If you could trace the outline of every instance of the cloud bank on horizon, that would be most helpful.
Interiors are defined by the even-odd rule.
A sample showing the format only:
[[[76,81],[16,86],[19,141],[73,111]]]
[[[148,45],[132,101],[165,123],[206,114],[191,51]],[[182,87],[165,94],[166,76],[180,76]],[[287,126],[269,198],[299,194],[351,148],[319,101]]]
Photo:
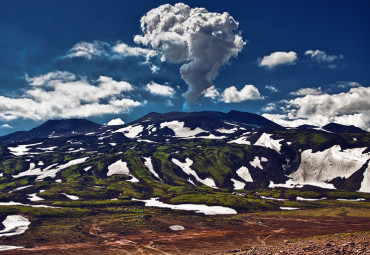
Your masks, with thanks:
[[[370,132],[370,87],[355,87],[357,88],[352,88],[347,92],[336,94],[332,94],[324,93],[321,88],[315,89],[309,88],[305,88],[291,94],[299,96],[293,99],[284,101],[280,111],[283,113],[273,114],[265,113],[263,116],[277,123],[287,127],[296,127],[300,125],[307,124],[322,126],[328,123],[333,122],[345,125],[354,125]],[[270,111],[274,110],[274,107],[265,110]]]

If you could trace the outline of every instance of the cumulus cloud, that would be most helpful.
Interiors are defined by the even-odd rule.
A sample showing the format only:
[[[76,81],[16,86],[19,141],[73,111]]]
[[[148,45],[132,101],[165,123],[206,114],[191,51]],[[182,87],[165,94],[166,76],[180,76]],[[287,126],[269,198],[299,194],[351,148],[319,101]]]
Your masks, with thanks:
[[[119,125],[124,125],[125,123],[122,119],[118,118],[114,119],[113,119],[109,121],[106,125],[110,126]]]
[[[188,85],[188,90],[184,95],[189,104],[193,103],[201,96],[204,91],[212,86],[212,81],[217,77],[219,68],[226,63],[232,57],[236,57],[245,44],[238,30],[238,24],[229,13],[212,13],[203,8],[191,8],[183,3],[179,3],[174,5],[166,4],[151,10],[142,17],[140,22],[143,34],[134,36],[135,43],[148,46],[161,54],[161,60],[176,63],[183,63],[180,69],[181,76]]]
[[[326,93],[314,95],[307,95],[302,97],[298,97],[287,101],[282,114],[264,114],[263,116],[285,126],[296,126],[304,124],[308,124],[322,126],[330,122],[334,122],[345,125],[354,125],[370,132],[370,101],[368,100],[370,97],[370,87],[355,87],[346,92],[335,94],[328,94]]]
[[[323,93],[322,88],[320,87],[316,88],[302,88],[297,91],[292,92],[289,94],[297,96],[316,95],[322,95]]]
[[[171,87],[166,85],[163,85],[156,83],[152,81],[146,85],[146,90],[150,93],[154,95],[162,96],[167,97],[171,97],[175,94],[175,90]]]
[[[0,126],[0,129],[11,129],[14,127],[8,124],[4,124]]]
[[[265,56],[259,60],[259,66],[266,67],[270,69],[271,69],[279,65],[294,65],[297,59],[297,53],[293,51],[289,51],[291,52],[276,52],[269,54],[271,55]]]
[[[273,93],[277,93],[280,91],[273,85],[266,85],[265,88],[266,89]]]
[[[248,100],[252,100],[263,99],[263,98],[260,94],[257,88],[252,85],[245,85],[239,92],[235,86],[232,86],[224,90],[221,96],[221,101],[225,102],[226,103],[236,103]]]
[[[327,67],[331,68],[335,68],[338,67],[334,64],[331,64],[335,61],[341,59],[343,59],[343,55],[330,55],[323,51],[317,50],[307,50],[305,53],[305,55],[310,56],[312,60],[316,62],[317,63],[327,65]]]
[[[205,90],[203,92],[204,97],[210,98],[214,100],[220,97],[220,93],[219,92],[215,87],[213,84],[212,86]]]
[[[97,58],[116,59],[120,59],[128,57],[140,57],[146,60],[142,63],[149,66],[152,72],[154,73],[158,72],[159,68],[149,61],[158,54],[156,51],[139,47],[133,47],[126,44],[122,42],[117,42],[115,45],[100,41],[96,41],[92,43],[88,42],[80,42],[74,45],[67,53],[67,54],[61,57],[62,59],[69,58],[81,58],[92,59]]]
[[[21,118],[39,120],[51,118],[60,118],[87,117],[97,115],[129,112],[133,108],[143,104],[125,97],[123,94],[133,90],[132,85],[124,81],[116,81],[109,77],[101,76],[95,81],[88,82],[86,78],[77,77],[69,72],[62,72],[58,71],[35,77],[28,77],[25,79],[29,82],[29,86],[19,98],[0,96],[0,119],[5,120],[12,120]]]

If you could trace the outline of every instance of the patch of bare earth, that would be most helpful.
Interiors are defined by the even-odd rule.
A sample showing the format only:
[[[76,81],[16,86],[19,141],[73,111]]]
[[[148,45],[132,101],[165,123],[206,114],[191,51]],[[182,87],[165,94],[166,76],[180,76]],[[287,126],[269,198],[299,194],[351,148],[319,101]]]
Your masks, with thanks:
[[[276,245],[257,247],[247,250],[240,250],[240,249],[218,254],[227,255],[278,255],[282,254],[299,255],[316,255],[339,254],[349,254],[360,255],[370,254],[370,233],[353,233],[351,234],[337,234],[326,236],[314,237],[293,241],[286,240],[283,242]]]
[[[292,254],[321,254],[315,252],[325,248],[331,251],[323,254],[329,254],[333,250],[334,252],[343,248],[361,251],[362,247],[368,248],[369,235],[359,235],[341,243],[346,246],[331,247],[331,241],[336,242],[340,238],[322,241],[314,241],[317,239],[306,239],[310,241],[290,242],[283,241],[339,233],[351,233],[370,230],[370,221],[365,217],[317,217],[265,216],[249,214],[241,214],[234,217],[217,216],[211,219],[206,217],[202,218],[189,216],[177,219],[163,215],[151,218],[150,224],[158,226],[158,230],[130,232],[123,235],[118,225],[106,225],[92,224],[87,227],[88,238],[61,244],[62,237],[58,240],[41,244],[37,242],[28,244],[26,248],[12,251],[5,251],[1,254],[113,254],[199,254],[275,254],[281,251],[284,255],[296,249],[297,253]],[[168,227],[174,224],[185,226],[185,231],[172,231]],[[289,248],[286,253],[283,248]],[[253,250],[249,250],[253,247],[257,247]]]

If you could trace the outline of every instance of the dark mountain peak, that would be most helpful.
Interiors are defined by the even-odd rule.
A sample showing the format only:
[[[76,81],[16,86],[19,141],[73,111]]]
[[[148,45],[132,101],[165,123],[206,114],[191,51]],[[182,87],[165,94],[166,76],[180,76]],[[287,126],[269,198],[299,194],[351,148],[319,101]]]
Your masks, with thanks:
[[[36,138],[46,138],[65,137],[77,135],[80,135],[97,130],[101,127],[101,125],[91,121],[84,119],[62,119],[60,120],[49,120],[39,126],[32,129],[28,131],[20,131],[10,134],[6,136],[0,137],[0,143],[10,143],[15,142],[24,141]]]
[[[135,124],[145,122],[171,121],[175,120],[188,122],[189,121],[193,123],[199,121],[203,123],[208,121],[212,122],[213,121],[229,121],[247,125],[258,126],[263,126],[274,125],[278,126],[277,124],[267,119],[262,116],[256,114],[238,111],[233,110],[227,113],[215,111],[186,112],[180,112],[158,113],[152,112],[135,121],[129,124]]]
[[[298,130],[311,130],[316,128],[320,128],[317,126],[306,124],[304,124],[297,127]]]
[[[353,125],[350,125],[348,126],[336,123],[330,123],[324,126],[323,125],[323,129],[331,132],[338,133],[367,133],[367,132]]]
[[[233,110],[229,111],[226,115],[227,120],[238,122],[249,125],[264,126],[274,125],[275,126],[281,126],[271,121],[264,117],[253,113],[244,112]]]
[[[82,129],[86,128],[91,129],[92,127],[95,129],[100,127],[101,125],[91,121],[84,119],[62,119],[58,120],[49,120],[34,129],[47,128],[54,128],[58,130],[69,130]]]

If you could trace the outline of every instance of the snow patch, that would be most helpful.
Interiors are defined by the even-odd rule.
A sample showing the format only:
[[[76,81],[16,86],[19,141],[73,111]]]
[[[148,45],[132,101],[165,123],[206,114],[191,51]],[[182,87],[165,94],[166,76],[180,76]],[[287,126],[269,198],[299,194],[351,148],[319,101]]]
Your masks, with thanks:
[[[234,189],[236,190],[240,190],[244,189],[245,185],[246,184],[242,182],[235,179],[231,178],[232,183],[233,181]]]
[[[87,172],[88,171],[93,167],[91,166],[87,166],[89,167],[85,167],[83,170]]]
[[[20,246],[4,245],[0,245],[0,251],[4,251],[18,249],[24,248],[24,246]]]
[[[253,180],[247,167],[243,166],[236,171],[236,172],[238,176],[242,179],[247,182],[253,182]]]
[[[317,199],[315,198],[305,198],[297,196],[296,199],[298,201],[314,201],[325,200],[326,198],[325,197]]]
[[[108,166],[108,171],[107,176],[111,176],[117,174],[121,174],[129,176],[133,178],[127,181],[131,182],[138,182],[140,181],[131,174],[127,165],[127,162],[123,162],[122,160],[118,160],[118,161]]]
[[[262,164],[261,166],[261,162],[259,158],[260,157],[255,156],[254,160],[249,162],[253,167],[257,168],[257,167],[261,169],[263,169]]]
[[[190,168],[190,167],[193,163],[192,159],[186,158],[185,163],[183,163],[178,160],[174,158],[172,158],[172,162],[181,168],[186,174],[191,175],[199,182],[205,185],[213,188],[217,188],[217,187],[213,179],[211,178],[201,179],[195,171]]]
[[[8,148],[13,155],[17,156],[21,156],[26,155],[31,153],[27,152],[31,149],[27,147],[30,147],[42,144],[42,142],[39,143],[23,145],[19,145],[16,147],[8,147]]]
[[[340,198],[336,200],[341,201],[364,201],[367,200],[363,198],[353,199],[340,199]]]
[[[66,194],[67,193],[61,193],[69,199],[74,200],[79,200],[80,198],[78,196]]]
[[[280,207],[281,210],[298,210],[301,208],[291,207]]]
[[[60,208],[62,207],[58,207],[43,205],[39,205],[25,204],[18,202],[11,201],[9,202],[0,202],[0,206],[25,206],[39,208]]]
[[[347,178],[360,169],[370,158],[370,153],[363,154],[363,151],[367,148],[361,148],[347,149],[342,151],[339,144],[321,152],[312,153],[311,149],[303,151],[301,154],[301,163],[297,171],[288,176],[292,179],[292,183],[297,183],[305,185],[312,185],[321,187],[334,188],[334,185],[326,183],[337,177],[343,178]]]
[[[170,229],[174,231],[178,231],[185,230],[185,228],[183,226],[179,225],[173,225],[169,227]]]
[[[263,199],[269,200],[282,201],[286,201],[289,199],[276,198],[263,196],[259,196]]]
[[[320,182],[307,182],[303,183],[291,180],[287,180],[286,183],[282,184],[275,184],[274,182],[270,181],[269,188],[274,188],[278,187],[287,188],[302,188],[305,186],[303,185],[308,185],[315,186],[327,189],[335,189],[334,185],[332,184]]]
[[[186,124],[183,122],[178,121],[174,120],[176,121],[164,122],[160,124],[160,128],[168,127],[168,128],[172,129],[175,133],[175,137],[184,138],[194,137],[196,135],[203,132],[207,132],[206,131],[198,127],[193,130],[190,129],[190,128],[183,126]]]
[[[2,222],[5,228],[4,229],[0,231],[0,237],[5,236],[12,236],[22,234],[28,229],[28,227],[31,223],[28,218],[26,218],[20,215],[8,215],[6,219]]]
[[[275,140],[271,138],[272,134],[263,133],[259,138],[254,145],[256,145],[272,149],[280,153],[281,147],[281,146],[280,142],[284,140],[283,139],[277,140]]]
[[[19,187],[9,192],[9,193],[13,193],[13,192],[21,190],[26,189],[33,186],[34,185],[28,185],[20,187]]]
[[[214,130],[220,133],[231,134],[236,132],[237,130],[236,126],[235,128],[229,129],[221,128]]]
[[[247,136],[242,136],[234,140],[229,141],[228,143],[242,144],[249,145],[252,143],[246,139],[250,138]]]
[[[144,164],[148,169],[155,177],[163,182],[163,181],[155,171],[153,166],[152,164],[151,157],[143,157],[145,161],[144,160]]]
[[[42,170],[41,168],[35,168],[35,164],[34,163],[30,163],[30,165],[29,170],[26,171],[16,175],[11,175],[14,177],[12,178],[17,178],[25,176],[32,176],[36,175],[37,176],[36,181],[39,181],[44,179],[47,177],[55,178],[57,173],[60,171],[65,169],[71,166],[80,164],[85,162],[88,158],[88,157],[72,160],[65,164],[61,165],[58,166],[54,168],[57,164],[53,164]]]
[[[34,194],[30,194],[26,195],[30,197],[27,198],[31,201],[40,201],[44,200],[44,199],[37,196],[37,193],[32,193]]]
[[[368,163],[368,166],[363,175],[363,179],[361,183],[361,186],[359,190],[361,192],[365,192],[370,193],[370,163]]]
[[[140,201],[145,202],[145,206],[149,207],[153,207],[168,208],[175,210],[192,211],[196,212],[197,213],[202,213],[206,215],[222,215],[237,214],[237,211],[231,208],[220,206],[210,206],[199,204],[181,204],[175,205],[171,204],[167,204],[159,201],[158,198],[152,198],[148,200],[144,200],[132,199],[134,201]]]
[[[129,138],[136,138],[144,129],[145,128],[141,125],[130,126],[132,125],[125,127],[117,130],[112,133],[124,133],[125,136]]]

